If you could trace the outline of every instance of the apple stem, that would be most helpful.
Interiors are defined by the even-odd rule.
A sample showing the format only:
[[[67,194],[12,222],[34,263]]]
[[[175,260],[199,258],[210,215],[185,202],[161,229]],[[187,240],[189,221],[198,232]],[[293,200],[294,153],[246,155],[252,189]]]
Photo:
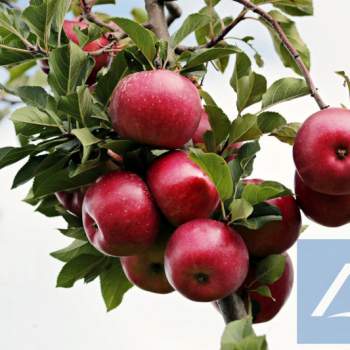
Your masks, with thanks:
[[[233,294],[220,300],[218,302],[219,307],[222,315],[226,324],[230,323],[230,322],[242,319],[247,317],[247,313],[243,302],[241,298],[236,294]]]
[[[284,46],[290,54],[292,58],[295,62],[299,68],[310,90],[310,94],[315,100],[321,110],[325,109],[329,107],[323,100],[320,95],[314,83],[309,70],[298,52],[289,40],[287,36],[278,21],[275,20],[270,14],[265,11],[260,7],[254,4],[249,0],[232,0],[243,5],[247,9],[252,11],[260,16],[275,30]]]

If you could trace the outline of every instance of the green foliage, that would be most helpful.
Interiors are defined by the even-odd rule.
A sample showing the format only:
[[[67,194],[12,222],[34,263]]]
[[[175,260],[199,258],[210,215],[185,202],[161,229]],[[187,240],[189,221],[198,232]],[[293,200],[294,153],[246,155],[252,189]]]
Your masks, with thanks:
[[[221,340],[221,350],[267,350],[267,345],[265,337],[261,336],[256,336],[253,329],[252,324],[252,320],[250,317],[241,320],[232,322],[227,325]]]
[[[271,285],[272,284],[281,278],[284,272],[286,263],[286,255],[270,255],[259,262],[257,266],[256,274],[256,278],[259,283],[263,284],[267,284]]]

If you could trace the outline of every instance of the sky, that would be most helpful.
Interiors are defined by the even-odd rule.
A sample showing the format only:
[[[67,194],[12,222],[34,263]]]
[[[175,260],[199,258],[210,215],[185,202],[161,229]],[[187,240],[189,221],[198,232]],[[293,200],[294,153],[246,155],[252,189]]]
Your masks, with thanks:
[[[0,349],[13,350],[23,348],[27,350],[42,350],[75,349],[94,350],[98,348],[116,348],[120,350],[149,349],[158,350],[198,349],[205,350],[217,349],[224,325],[220,316],[210,304],[193,303],[175,293],[167,296],[160,296],[143,292],[135,288],[127,294],[121,307],[117,310],[107,314],[100,296],[98,282],[84,287],[80,282],[73,290],[55,289],[55,279],[62,265],[50,257],[48,253],[67,245],[69,241],[55,230],[63,225],[60,220],[46,218],[33,212],[31,207],[20,201],[29,189],[25,187],[10,192],[12,179],[18,166],[0,171],[1,200],[0,205],[0,286],[1,293],[0,304]],[[350,105],[347,92],[335,71],[344,70],[350,73],[350,49],[348,45],[348,0],[337,0],[335,5],[323,0],[315,0],[315,17],[296,18],[300,32],[312,52],[312,75],[322,95],[329,105],[338,106],[342,103]],[[290,146],[282,144],[270,137],[262,139],[262,150],[256,161],[254,177],[279,181],[293,188],[294,168]],[[271,349],[307,350],[313,347],[296,345],[296,289],[283,310],[272,322],[256,328],[259,334],[267,333]],[[256,39],[255,46],[262,53],[266,63],[263,69],[254,68],[268,77],[269,84],[282,77],[295,76],[293,72],[283,67],[273,50],[271,39],[266,29],[254,21],[246,21],[236,28],[233,34],[237,36],[253,35]],[[235,117],[235,97],[228,83],[233,70],[232,63],[226,74],[222,75],[210,70],[205,82],[205,87],[230,117]],[[317,110],[317,105],[309,96],[273,109],[283,114],[288,121],[302,121]],[[342,238],[349,230],[349,225],[336,229],[326,229],[305,220],[310,225],[302,238]],[[0,146],[17,145],[12,125],[7,119],[0,123]],[[117,6],[104,7],[108,13],[117,16],[126,16],[133,6],[142,6],[142,1],[120,0]],[[241,7],[229,0],[222,0],[218,9],[223,14],[237,14]],[[202,1],[182,1],[178,1],[186,14],[196,12],[202,7]],[[326,346],[316,346],[321,350],[346,350],[348,346]],[[295,264],[295,247],[291,252]],[[257,111],[255,106],[250,111]]]

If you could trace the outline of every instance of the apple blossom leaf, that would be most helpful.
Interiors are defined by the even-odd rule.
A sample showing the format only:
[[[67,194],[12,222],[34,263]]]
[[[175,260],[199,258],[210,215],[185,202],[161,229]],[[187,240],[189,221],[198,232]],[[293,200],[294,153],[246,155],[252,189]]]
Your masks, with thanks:
[[[50,72],[48,78],[49,83],[54,92],[59,96],[64,96],[76,92],[76,87],[83,85],[90,74],[94,65],[93,59],[86,54],[80,47],[71,41],[69,46],[63,46],[53,50],[50,54],[49,59]]]
[[[265,109],[269,108],[277,104],[292,100],[309,94],[309,89],[304,79],[292,78],[283,78],[276,81],[268,88],[266,92],[263,96],[262,103],[262,108]]]
[[[220,195],[222,201],[231,198],[233,190],[233,182],[231,177],[230,170],[225,160],[220,156],[214,153],[206,153],[199,149],[191,148],[190,153],[190,157],[211,179],[215,185]]]
[[[211,19],[209,16],[203,14],[197,13],[188,16],[183,23],[179,29],[172,35],[171,40],[173,47],[175,47],[181,43],[187,36],[199,29],[210,23]]]
[[[244,220],[248,218],[253,212],[254,208],[253,207],[248,201],[243,198],[239,198],[241,199],[235,199],[230,205],[231,218],[231,222],[233,222],[239,220]]]
[[[273,112],[264,112],[258,115],[258,126],[262,133],[269,133],[287,123],[286,119],[281,115],[279,113]]]
[[[132,289],[132,284],[129,282],[124,273],[119,260],[114,258],[115,259],[110,259],[111,265],[108,269],[102,272],[100,276],[100,283],[102,295],[107,309],[107,311],[111,311],[120,305],[122,301],[124,295],[131,287]]]
[[[135,44],[149,61],[152,62],[156,55],[155,42],[153,33],[136,22],[129,19],[123,18],[111,18],[111,20],[117,24],[133,41]]]
[[[287,0],[254,0],[253,2],[256,4],[272,3],[274,7],[278,8],[284,12],[293,16],[309,16],[313,15],[313,0],[295,0],[291,1]]]
[[[14,93],[19,97],[20,97],[23,102],[29,105],[37,108],[42,110],[46,110],[48,107],[54,109],[54,106],[55,102],[52,96],[49,95],[42,87],[36,86],[20,86]]]
[[[286,262],[286,255],[271,255],[259,261],[257,266],[256,273],[256,278],[259,283],[264,284],[270,285],[272,284],[281,278],[285,270]]]
[[[339,76],[343,78],[344,79],[344,83],[343,84],[345,88],[346,86],[349,92],[350,95],[350,79],[348,75],[347,75],[345,71],[336,71],[335,73]]]
[[[59,232],[66,236],[70,238],[73,238],[82,241],[87,241],[87,239],[85,231],[83,227],[71,227],[67,229],[59,229]],[[74,219],[78,219],[79,218],[74,217]]]
[[[36,148],[34,145],[25,145],[27,146],[15,148],[17,147],[8,147],[0,148],[0,169],[17,162],[17,161],[21,160],[26,157],[35,152]]]
[[[210,152],[215,153],[217,150],[217,146],[215,136],[213,131],[212,130],[208,130],[204,133],[203,137],[204,143],[207,151]]]
[[[209,119],[210,124],[214,135],[215,141],[217,146],[221,144],[221,142],[225,140],[227,137],[229,132],[230,126],[230,121],[226,114],[222,111],[222,109],[216,106],[210,105],[206,105],[205,108],[206,112],[208,113]]]
[[[99,255],[90,255],[84,254],[76,257],[71,260],[64,265],[58,276],[57,281],[57,287],[66,288],[71,288],[78,280],[82,279],[98,267],[102,267],[106,262],[106,257]]]
[[[221,346],[220,350],[267,350],[267,345],[266,340],[264,336],[256,336],[252,326],[252,317],[248,317],[243,319],[229,323],[226,327],[223,335],[221,341]]]
[[[237,108],[239,112],[242,112],[245,108],[258,102],[261,100],[263,95],[266,91],[267,83],[266,78],[252,71],[251,67],[251,63],[250,59],[245,53],[241,52],[242,53],[237,54],[236,62],[234,72],[231,78],[230,83],[233,88],[237,94]]]
[[[15,49],[10,48],[13,47],[20,49],[25,50],[25,48],[23,44],[19,41],[15,42],[17,43],[12,42],[12,46],[8,48],[1,47],[0,50],[0,66],[8,66],[21,64],[30,62],[33,60],[33,56],[28,52],[24,51],[19,51]]]
[[[292,194],[291,191],[281,184],[277,182],[271,181],[265,181],[260,184],[249,184],[245,185],[241,196],[246,200],[252,205],[257,205],[255,204],[261,203],[267,200],[275,198]]]
[[[182,72],[185,72],[204,63],[223,57],[227,56],[241,52],[242,51],[238,48],[234,46],[227,46],[229,47],[221,48],[217,48],[201,49],[197,51],[194,53],[192,53],[186,64],[182,69]]]
[[[302,39],[298,31],[294,21],[289,18],[278,11],[274,10],[269,12],[269,13],[280,25],[291,43],[297,51],[304,63],[309,70],[310,67],[310,52],[308,48]],[[290,54],[281,41],[275,30],[271,28],[270,24],[266,23],[264,19],[260,18],[260,22],[268,29],[271,35],[274,45],[275,49],[281,60],[284,65],[285,66],[292,69],[297,74],[301,75],[300,69],[295,62],[294,58],[292,58]]]
[[[79,140],[83,147],[83,156],[81,162],[83,164],[87,161],[91,151],[91,146],[98,143],[100,140],[92,134],[88,128],[81,128],[79,129],[74,129],[70,132]]]
[[[258,126],[257,115],[247,114],[246,115],[240,116],[233,120],[232,124],[231,124],[229,140],[229,144],[238,142],[243,141],[259,139],[262,134]]]
[[[35,212],[38,212],[48,217],[54,217],[61,216],[62,214],[65,210],[58,202],[56,197],[53,195],[51,196],[45,197],[39,204],[35,210]]]
[[[67,262],[81,255],[92,255],[101,256],[101,253],[96,250],[90,243],[83,240],[75,239],[70,245],[65,248],[58,250],[54,252],[50,253],[51,256],[63,262]]]
[[[301,123],[288,123],[290,124],[283,125],[274,130],[270,135],[270,136],[274,136],[282,142],[287,143],[293,146],[297,133],[301,126]]]

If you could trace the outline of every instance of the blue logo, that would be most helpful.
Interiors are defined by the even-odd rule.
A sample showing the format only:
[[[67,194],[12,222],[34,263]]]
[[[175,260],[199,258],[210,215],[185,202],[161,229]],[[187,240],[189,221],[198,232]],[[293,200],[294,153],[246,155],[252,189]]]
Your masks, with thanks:
[[[350,344],[350,240],[300,240],[298,244],[298,344]]]

